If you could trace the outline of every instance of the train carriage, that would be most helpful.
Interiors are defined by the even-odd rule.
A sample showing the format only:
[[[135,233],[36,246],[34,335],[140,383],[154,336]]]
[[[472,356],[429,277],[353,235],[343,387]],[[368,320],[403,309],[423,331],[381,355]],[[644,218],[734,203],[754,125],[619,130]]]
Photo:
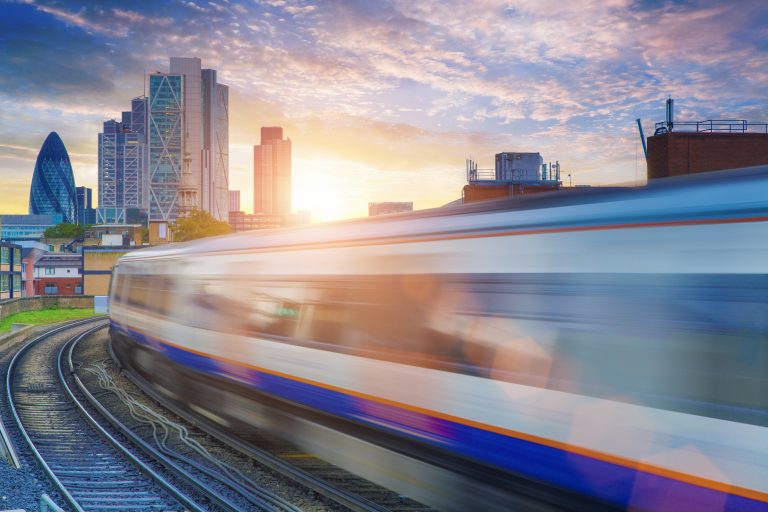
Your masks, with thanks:
[[[626,191],[580,191],[285,230],[246,233],[138,251],[122,257],[113,275],[110,303],[111,329],[116,354],[126,365],[150,379],[160,391],[226,425],[251,424],[270,429],[370,478],[443,509],[563,509],[633,508],[639,510],[768,510],[768,227],[768,167],[761,167],[669,180]]]

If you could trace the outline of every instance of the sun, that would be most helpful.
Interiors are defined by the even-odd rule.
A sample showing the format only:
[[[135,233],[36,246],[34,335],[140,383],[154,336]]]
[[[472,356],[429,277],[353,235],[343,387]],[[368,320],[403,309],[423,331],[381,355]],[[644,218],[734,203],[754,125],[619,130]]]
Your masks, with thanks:
[[[292,178],[292,211],[310,210],[311,214],[311,221],[315,223],[359,217],[367,215],[367,202],[362,196],[363,192],[355,184],[344,177],[345,173],[340,168],[339,162],[324,160],[300,160],[296,159],[293,163]]]

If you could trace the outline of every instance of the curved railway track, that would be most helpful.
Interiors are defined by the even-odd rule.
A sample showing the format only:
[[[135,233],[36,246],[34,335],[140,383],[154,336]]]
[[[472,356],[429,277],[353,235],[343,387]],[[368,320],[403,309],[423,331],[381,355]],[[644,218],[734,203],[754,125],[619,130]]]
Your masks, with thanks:
[[[305,487],[346,509],[357,512],[385,512],[389,511],[408,512],[426,512],[433,509],[350,473],[271,435],[241,432],[233,433],[222,428],[202,415],[190,411],[157,392],[143,376],[130,371],[125,371],[125,376],[153,400],[172,413],[260,465],[269,468],[300,485]],[[114,361],[119,361],[109,341],[109,356]]]
[[[6,385],[10,409],[24,439],[41,466],[74,510],[181,510],[185,508],[199,510],[192,502],[186,503],[179,492],[175,498],[171,484],[162,485],[162,478],[136,458],[112,436],[104,437],[97,435],[92,424],[93,418],[84,417],[76,406],[58,361],[59,352],[65,343],[104,327],[104,321],[90,321],[76,323],[52,330],[30,341],[19,350],[10,363],[6,377]]]
[[[95,510],[157,511],[186,510],[197,512],[208,510],[236,512],[247,510],[286,511],[297,512],[302,509],[287,500],[227,471],[205,468],[167,442],[142,436],[124,424],[101,402],[108,393],[90,390],[82,381],[73,362],[73,352],[78,343],[106,326],[102,319],[90,319],[71,323],[52,329],[24,344],[11,360],[5,377],[10,410],[22,437],[41,467],[73,510],[80,512]],[[245,454],[255,462],[347,509],[357,511],[414,510],[423,508],[392,507],[333,485],[329,481],[269,453],[241,442],[210,424],[202,425],[198,421],[193,422],[220,441]],[[153,429],[160,431],[175,426],[160,419]],[[171,407],[176,414],[192,419],[178,409]]]
[[[183,427],[142,406],[125,391],[116,386],[101,389],[109,394],[121,395],[132,409],[131,416],[151,425],[152,436],[139,435],[136,422],[128,426],[94,395],[100,394],[89,389],[74,370],[73,353],[77,345],[85,337],[80,337],[69,344],[62,353],[77,388],[93,408],[117,430],[130,439],[132,443],[187,483],[195,487],[210,500],[215,509],[237,512],[247,510],[302,512],[301,508],[296,506],[288,500],[251,481],[245,476],[217,460],[193,439]],[[178,437],[187,448],[192,447],[202,458],[191,456],[172,439]],[[88,369],[92,370],[99,365],[93,365]]]

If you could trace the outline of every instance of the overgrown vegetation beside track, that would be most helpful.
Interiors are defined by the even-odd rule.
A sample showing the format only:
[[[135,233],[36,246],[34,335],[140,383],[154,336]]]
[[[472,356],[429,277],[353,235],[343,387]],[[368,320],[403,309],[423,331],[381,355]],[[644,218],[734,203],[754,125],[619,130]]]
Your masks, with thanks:
[[[38,325],[50,324],[60,322],[79,319],[96,316],[92,309],[64,309],[54,308],[51,309],[21,312],[10,316],[0,321],[0,333],[9,332],[12,324],[16,323]]]

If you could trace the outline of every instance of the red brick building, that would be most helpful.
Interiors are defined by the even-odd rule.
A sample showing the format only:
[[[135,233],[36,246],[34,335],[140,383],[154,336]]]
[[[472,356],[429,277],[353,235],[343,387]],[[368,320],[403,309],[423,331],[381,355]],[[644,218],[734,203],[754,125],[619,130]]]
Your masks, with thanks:
[[[674,131],[658,134],[648,138],[647,176],[649,180],[666,177],[768,164],[768,133],[746,131],[751,128],[766,130],[766,125],[749,125],[745,122],[738,122],[738,133],[714,131],[698,131],[700,125],[709,126],[703,123],[696,123],[697,131]]]
[[[82,254],[49,254],[40,258],[36,263],[34,269],[34,295],[82,295]]]
[[[551,181],[536,183],[502,183],[494,181],[485,183],[481,182],[476,182],[465,185],[462,191],[462,198],[464,203],[470,203],[480,201],[514,196],[527,195],[561,190],[560,182],[551,182]]]

